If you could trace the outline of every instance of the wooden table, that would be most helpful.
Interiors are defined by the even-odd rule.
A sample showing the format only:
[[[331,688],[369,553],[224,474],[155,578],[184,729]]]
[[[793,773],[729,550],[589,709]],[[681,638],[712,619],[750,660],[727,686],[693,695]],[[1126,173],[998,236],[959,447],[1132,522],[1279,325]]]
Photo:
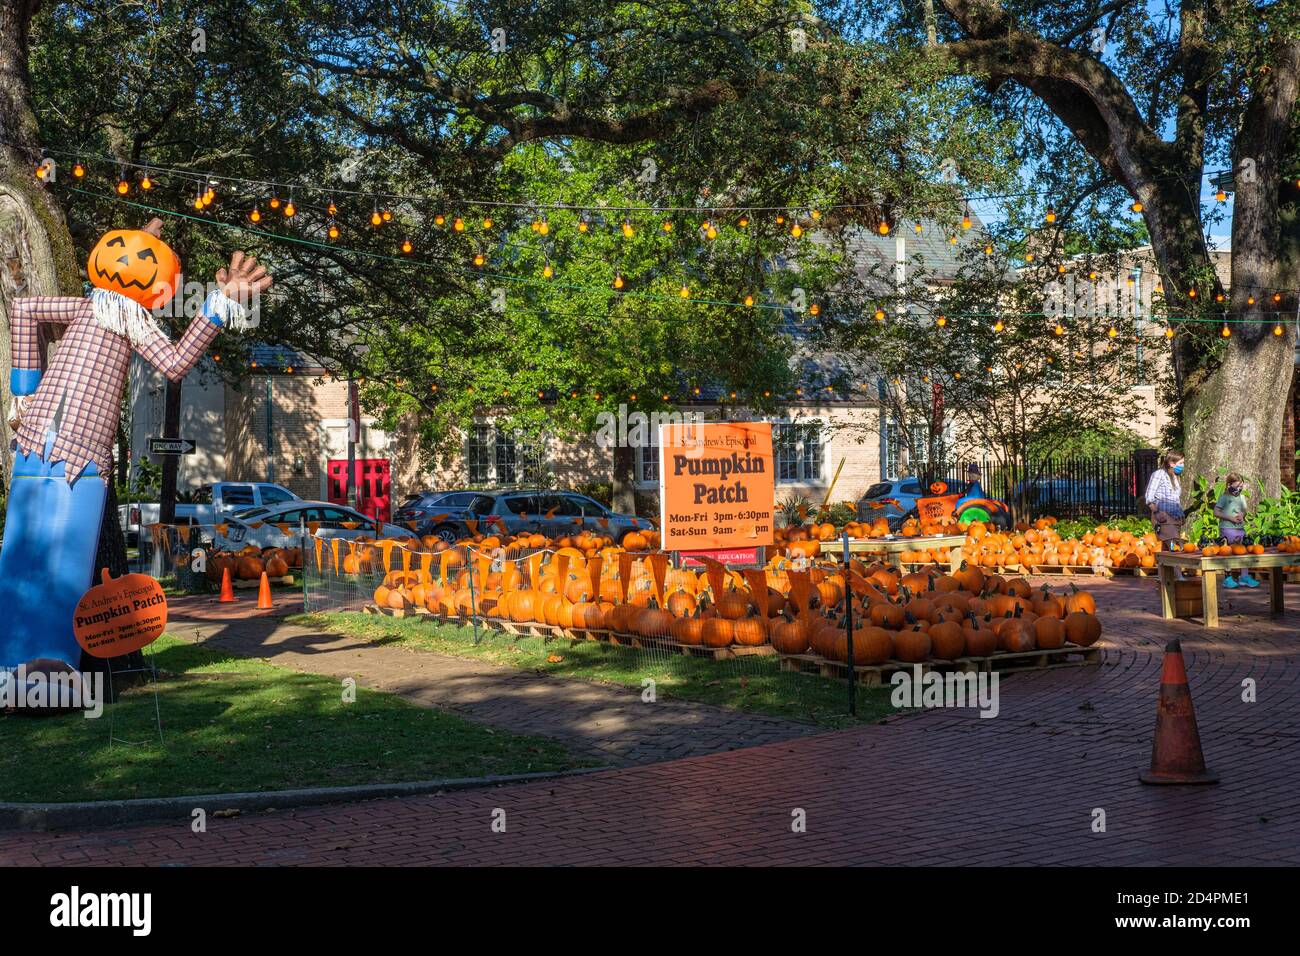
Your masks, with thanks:
[[[966,541],[966,534],[952,535],[935,535],[906,537],[849,539],[850,554],[876,553],[885,555],[886,562],[901,569],[902,565],[901,553],[905,551],[926,550],[944,548],[950,548],[950,571],[958,571],[963,561],[962,548]],[[821,552],[843,557],[843,543],[841,539],[821,542]]]
[[[1281,567],[1297,563],[1297,556],[1289,553],[1272,553],[1206,557],[1199,552],[1192,553],[1162,552],[1156,556],[1161,596],[1162,616],[1166,620],[1175,618],[1175,583],[1177,570],[1200,570],[1201,577],[1203,626],[1218,628],[1218,587],[1221,576],[1226,570],[1264,568],[1269,570],[1270,611],[1278,615],[1284,611],[1284,587],[1285,575]]]

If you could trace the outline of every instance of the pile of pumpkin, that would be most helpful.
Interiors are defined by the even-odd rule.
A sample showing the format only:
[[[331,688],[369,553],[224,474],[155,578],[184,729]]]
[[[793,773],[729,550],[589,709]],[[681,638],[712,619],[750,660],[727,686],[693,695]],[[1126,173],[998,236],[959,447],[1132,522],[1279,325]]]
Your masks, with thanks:
[[[237,552],[221,551],[211,553],[206,560],[206,578],[215,583],[221,583],[224,569],[229,568],[232,579],[259,580],[264,570],[270,578],[280,578],[290,573],[290,569],[302,569],[302,552],[300,548],[278,548],[272,547],[261,549],[249,545]]]
[[[449,569],[465,568],[468,553],[513,559],[523,554],[544,550],[569,550],[584,558],[624,550],[637,552],[658,549],[660,534],[652,529],[625,535],[622,548],[615,548],[612,537],[587,532],[553,539],[539,534],[495,535],[475,534],[452,543],[433,535],[424,536],[416,543],[406,539],[378,539],[363,535],[344,543],[348,549],[341,562],[342,573],[353,575],[385,571],[384,545],[380,541],[394,542],[386,547],[408,545],[414,554],[435,556],[435,565],[440,562],[445,552],[450,552],[447,558]]]
[[[771,554],[810,558],[819,556],[821,542],[838,541],[845,532],[852,539],[884,538],[888,536],[899,537],[911,537],[935,535],[954,535],[962,532],[965,528],[950,520],[936,523],[923,523],[915,519],[906,519],[897,532],[892,531],[887,520],[882,517],[869,521],[850,521],[844,524],[842,531],[830,522],[788,526],[776,529],[774,536],[775,544],[768,550]]]
[[[479,614],[487,618],[672,640],[682,644],[712,647],[772,645],[782,654],[816,653],[830,660],[847,661],[846,618],[852,601],[855,664],[989,656],[995,652],[1061,648],[1068,642],[1087,647],[1100,639],[1101,627],[1092,595],[1075,587],[1067,596],[1054,595],[1046,585],[1035,592],[1023,578],[1005,578],[970,566],[950,575],[927,570],[905,574],[894,568],[853,562],[854,593],[846,593],[844,572],[824,573],[799,608],[800,594],[792,598],[789,574],[768,566],[766,613],[760,611],[761,602],[739,573],[727,571],[716,594],[706,575],[686,569],[667,569],[662,607],[645,561],[634,562],[625,601],[615,562],[604,563],[596,594],[581,556],[572,553],[562,580],[555,556],[541,568],[538,580],[531,584],[515,562],[470,587],[469,569],[458,571],[444,588],[426,569],[389,572],[373,595],[377,606],[406,609],[418,606],[450,616]]]

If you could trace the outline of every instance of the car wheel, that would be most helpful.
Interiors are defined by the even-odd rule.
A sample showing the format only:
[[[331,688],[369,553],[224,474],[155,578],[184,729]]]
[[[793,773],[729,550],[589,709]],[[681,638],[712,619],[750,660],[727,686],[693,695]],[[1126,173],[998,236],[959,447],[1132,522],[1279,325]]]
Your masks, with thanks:
[[[436,526],[433,532],[436,536],[450,544],[454,544],[459,538],[457,530],[453,525],[444,524]]]

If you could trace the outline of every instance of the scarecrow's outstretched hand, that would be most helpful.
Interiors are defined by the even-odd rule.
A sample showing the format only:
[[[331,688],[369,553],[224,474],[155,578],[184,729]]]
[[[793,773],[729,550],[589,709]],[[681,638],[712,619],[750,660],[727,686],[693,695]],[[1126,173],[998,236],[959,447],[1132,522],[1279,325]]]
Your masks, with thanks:
[[[218,270],[215,278],[222,293],[246,309],[251,308],[254,299],[272,285],[272,278],[263,266],[259,265],[254,257],[245,255],[242,251],[237,251],[232,255],[229,267]]]

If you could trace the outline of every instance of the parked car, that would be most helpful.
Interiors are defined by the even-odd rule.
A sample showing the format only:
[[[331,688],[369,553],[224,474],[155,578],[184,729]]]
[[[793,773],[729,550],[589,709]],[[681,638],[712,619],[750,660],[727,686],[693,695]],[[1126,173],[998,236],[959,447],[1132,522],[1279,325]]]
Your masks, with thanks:
[[[343,505],[300,499],[244,517],[229,516],[212,530],[213,545],[219,550],[238,550],[251,545],[259,548],[296,546],[299,542],[299,530],[303,524],[316,527],[318,536],[350,539],[365,535],[375,535],[376,522],[360,512]],[[407,528],[385,522],[381,527],[383,537],[415,539],[415,535]],[[280,526],[287,526],[283,532]]]
[[[589,497],[570,491],[534,491],[503,490],[477,492],[463,513],[449,516],[432,531],[450,540],[470,534],[465,520],[475,520],[481,533],[538,533],[554,538],[586,531],[607,535],[620,544],[628,533],[655,527],[653,520],[615,512]]]
[[[437,492],[420,492],[408,496],[393,513],[392,520],[398,523],[415,523],[415,532],[421,536],[438,533],[438,526],[446,523],[445,518],[456,517],[462,519],[468,516],[467,508],[479,492],[457,490]],[[445,539],[454,540],[446,534],[441,534]]]
[[[914,509],[917,500],[926,493],[917,478],[911,477],[880,482],[869,487],[857,504],[858,521],[870,521],[882,516],[891,521],[891,527],[896,518],[900,520]]]
[[[199,501],[192,503],[177,503],[175,512],[177,524],[212,525],[233,515],[254,508],[272,508],[301,498],[279,484],[252,482],[218,482],[211,485],[201,486],[195,496]],[[140,527],[158,523],[160,519],[160,505],[156,503],[129,503],[119,506],[119,518],[129,546],[138,545]]]

